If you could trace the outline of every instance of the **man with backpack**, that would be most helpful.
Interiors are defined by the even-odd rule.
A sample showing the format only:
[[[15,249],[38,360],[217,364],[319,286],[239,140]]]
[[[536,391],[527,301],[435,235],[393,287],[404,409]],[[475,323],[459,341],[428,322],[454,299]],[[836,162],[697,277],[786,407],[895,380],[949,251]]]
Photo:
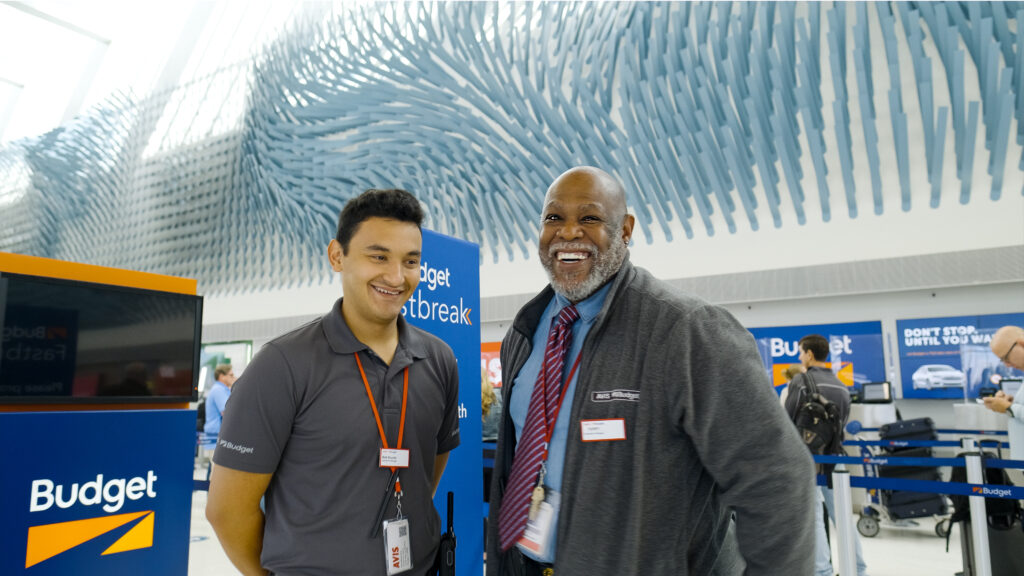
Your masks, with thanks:
[[[784,406],[811,452],[818,455],[840,453],[843,433],[850,411],[850,394],[846,387],[834,374],[826,361],[830,352],[829,341],[821,335],[813,334],[802,337],[798,344],[800,362],[805,369],[804,373],[792,376]],[[830,548],[826,534],[825,518],[821,505],[823,500],[829,516],[835,523],[834,504],[832,490],[827,486],[820,486],[813,503],[816,513],[816,527],[815,576],[833,576]],[[866,576],[866,565],[864,561],[859,538],[854,534],[858,576]]]

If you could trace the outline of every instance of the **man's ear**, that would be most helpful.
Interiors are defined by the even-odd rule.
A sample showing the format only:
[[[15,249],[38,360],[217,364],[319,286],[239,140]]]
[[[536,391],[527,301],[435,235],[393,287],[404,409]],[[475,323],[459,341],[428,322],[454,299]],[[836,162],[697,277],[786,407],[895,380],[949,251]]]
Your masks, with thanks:
[[[622,230],[622,237],[625,244],[628,245],[632,235],[633,228],[635,224],[635,217],[630,214],[626,214],[623,219]]]
[[[343,252],[341,244],[336,239],[332,239],[327,248],[328,259],[332,268],[336,272],[342,272],[343,264],[342,265],[343,257]]]

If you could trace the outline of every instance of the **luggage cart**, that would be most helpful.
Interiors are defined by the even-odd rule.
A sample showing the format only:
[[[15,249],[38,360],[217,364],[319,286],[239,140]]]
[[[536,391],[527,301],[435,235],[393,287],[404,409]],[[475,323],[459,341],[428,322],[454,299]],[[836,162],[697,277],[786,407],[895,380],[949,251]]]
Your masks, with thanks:
[[[901,516],[892,514],[882,495],[882,491],[878,489],[867,489],[868,500],[861,511],[856,526],[858,531],[862,536],[870,538],[878,534],[882,525],[894,527],[911,527],[920,526],[918,519],[931,516],[935,521],[935,534],[944,539],[949,533],[951,526],[948,510],[953,509],[944,495],[937,495],[943,504],[938,513],[928,514],[935,508],[926,504],[918,507],[917,511],[920,515]],[[895,454],[885,453],[878,447],[860,446],[860,456],[866,460],[862,465],[865,477],[874,478],[880,477],[878,465],[870,463],[870,459],[891,456]],[[869,440],[856,435],[856,440]]]

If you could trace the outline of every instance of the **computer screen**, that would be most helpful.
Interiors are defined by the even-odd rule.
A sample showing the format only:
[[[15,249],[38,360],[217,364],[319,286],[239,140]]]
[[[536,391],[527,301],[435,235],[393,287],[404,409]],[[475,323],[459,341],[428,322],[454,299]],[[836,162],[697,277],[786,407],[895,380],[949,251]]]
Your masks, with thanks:
[[[892,402],[891,386],[889,382],[867,382],[861,384],[860,402],[864,403],[887,403]]]
[[[0,272],[0,403],[84,402],[89,403],[152,402],[186,402],[195,400],[202,318],[202,298],[198,296]]]

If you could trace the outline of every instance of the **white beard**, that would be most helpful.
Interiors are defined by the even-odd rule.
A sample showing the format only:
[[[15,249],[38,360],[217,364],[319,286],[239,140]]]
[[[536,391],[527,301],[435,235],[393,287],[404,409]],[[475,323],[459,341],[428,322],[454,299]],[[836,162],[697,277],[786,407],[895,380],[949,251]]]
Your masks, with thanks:
[[[572,303],[580,302],[595,292],[617,273],[625,257],[628,245],[616,236],[608,250],[602,253],[593,245],[574,242],[552,244],[546,254],[538,253],[542,264],[548,276],[553,289]],[[554,272],[555,250],[568,250],[588,252],[593,260],[593,264],[588,275],[582,279],[571,279],[562,281],[556,278]]]

